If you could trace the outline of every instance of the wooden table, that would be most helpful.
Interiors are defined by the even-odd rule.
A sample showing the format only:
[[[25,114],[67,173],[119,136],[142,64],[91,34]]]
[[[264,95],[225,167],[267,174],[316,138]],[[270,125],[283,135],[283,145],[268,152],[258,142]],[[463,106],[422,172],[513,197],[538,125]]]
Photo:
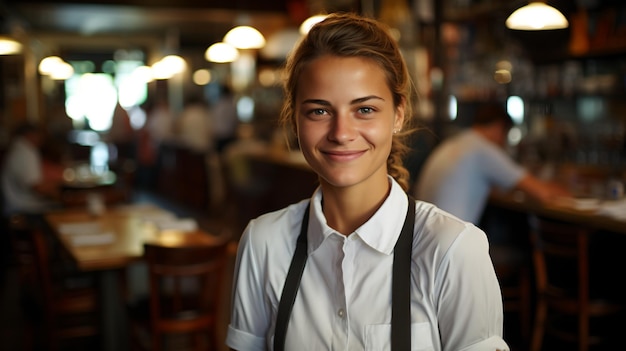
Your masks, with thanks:
[[[103,313],[104,335],[103,341],[104,350],[122,351],[128,349],[125,321],[124,303],[119,293],[118,273],[132,262],[142,259],[144,242],[154,242],[165,246],[208,245],[215,244],[223,240],[199,229],[193,230],[159,230],[155,222],[175,219],[174,214],[152,205],[128,205],[109,209],[99,216],[94,216],[85,209],[68,209],[47,213],[44,217],[54,237],[58,239],[69,256],[81,270],[99,273],[102,292],[101,308]]]
[[[45,215],[46,220],[55,235],[80,269],[86,271],[117,269],[126,267],[129,263],[142,257],[143,253],[143,242],[151,242],[168,246],[203,245],[215,244],[219,239],[202,230],[198,229],[192,231],[174,230],[160,230],[151,221],[166,218],[172,218],[176,217],[169,212],[152,205],[130,205],[113,208],[108,210],[100,216],[94,216],[84,209],[71,209],[52,212]]]

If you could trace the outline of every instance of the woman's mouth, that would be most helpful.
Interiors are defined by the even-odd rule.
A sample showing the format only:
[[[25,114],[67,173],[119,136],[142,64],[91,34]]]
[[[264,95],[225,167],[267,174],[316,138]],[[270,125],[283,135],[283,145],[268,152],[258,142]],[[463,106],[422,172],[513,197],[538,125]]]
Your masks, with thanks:
[[[366,152],[362,150],[356,150],[352,151],[323,151],[323,154],[329,159],[336,162],[348,162],[357,159],[363,155]]]

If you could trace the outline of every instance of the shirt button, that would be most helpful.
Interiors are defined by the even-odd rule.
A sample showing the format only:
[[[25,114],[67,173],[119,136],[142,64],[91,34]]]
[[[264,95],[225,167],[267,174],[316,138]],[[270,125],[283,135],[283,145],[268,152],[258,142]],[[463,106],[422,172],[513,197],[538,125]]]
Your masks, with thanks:
[[[337,315],[341,318],[344,318],[345,314],[345,310],[342,308],[343,309],[339,309],[337,314],[339,314]]]

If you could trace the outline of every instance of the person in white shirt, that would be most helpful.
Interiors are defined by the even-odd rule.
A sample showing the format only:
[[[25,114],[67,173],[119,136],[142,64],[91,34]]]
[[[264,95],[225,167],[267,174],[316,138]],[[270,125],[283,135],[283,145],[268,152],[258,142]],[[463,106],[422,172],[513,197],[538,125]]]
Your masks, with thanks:
[[[214,149],[214,141],[212,129],[212,125],[209,106],[204,99],[198,96],[191,96],[186,102],[184,108],[176,120],[175,127],[178,140],[182,146],[186,147],[195,152],[202,153],[210,151]]]
[[[501,293],[488,252],[488,244],[483,231],[427,203],[416,201],[408,196],[409,174],[402,164],[402,157],[407,150],[406,138],[411,130],[411,84],[406,66],[396,42],[380,22],[353,14],[332,14],[311,29],[288,59],[282,121],[294,129],[305,159],[319,177],[319,186],[311,198],[249,221],[239,243],[233,287],[232,310],[225,344],[236,350],[509,350],[502,336],[503,318]]]
[[[57,207],[61,182],[61,176],[48,174],[47,178],[40,150],[44,137],[42,131],[36,126],[26,121],[15,129],[15,136],[6,154],[2,167],[1,179],[4,198],[4,215],[9,216],[13,214],[37,214],[51,208]]]
[[[502,103],[483,103],[478,107],[471,127],[445,140],[429,155],[419,176],[414,195],[418,199],[432,203],[444,210],[462,219],[478,225],[483,214],[490,192],[496,188],[504,190],[519,189],[537,200],[546,202],[570,195],[568,191],[560,185],[541,180],[516,163],[504,150],[508,133],[513,124]]]

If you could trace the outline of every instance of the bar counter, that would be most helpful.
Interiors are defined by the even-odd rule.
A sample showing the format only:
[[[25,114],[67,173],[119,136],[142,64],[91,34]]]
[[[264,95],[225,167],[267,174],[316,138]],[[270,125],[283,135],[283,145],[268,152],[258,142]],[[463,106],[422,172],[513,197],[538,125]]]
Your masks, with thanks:
[[[600,209],[603,206],[607,206],[620,205],[626,209],[625,199],[612,201],[588,199],[574,199],[568,200],[564,199],[556,200],[554,202],[543,204],[529,198],[520,192],[510,192],[506,193],[498,192],[493,192],[489,199],[489,205],[526,214],[532,214],[557,220],[584,226],[590,229],[597,230],[607,231],[626,235],[626,217],[622,215],[622,217],[610,216],[602,213]]]

